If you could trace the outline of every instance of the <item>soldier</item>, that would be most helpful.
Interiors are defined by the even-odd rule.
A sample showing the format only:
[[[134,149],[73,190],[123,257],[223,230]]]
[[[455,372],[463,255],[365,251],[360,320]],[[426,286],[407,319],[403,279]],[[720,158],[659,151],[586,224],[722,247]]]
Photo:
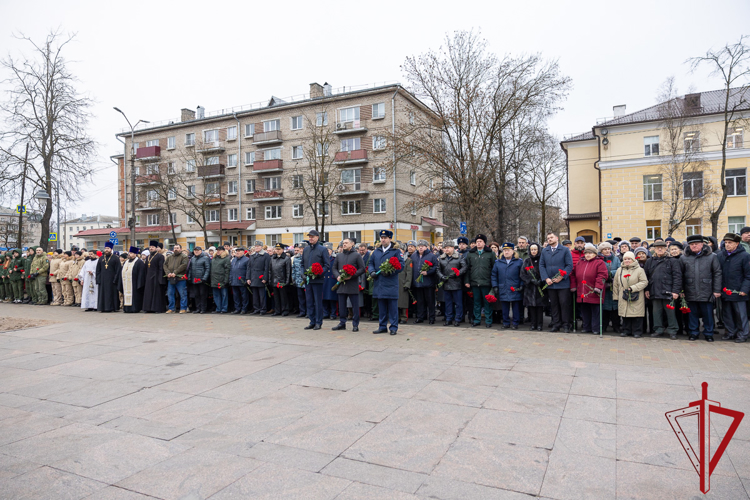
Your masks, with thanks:
[[[24,274],[25,296],[23,302],[27,304],[34,304],[37,302],[36,297],[36,289],[33,285],[33,280],[31,277],[30,279],[32,262],[35,256],[36,246],[32,246],[27,249],[27,251],[24,262]]]
[[[496,258],[493,252],[486,247],[487,237],[482,234],[478,234],[475,240],[475,247],[470,249],[464,258],[466,265],[466,271],[464,280],[465,288],[470,289],[473,295],[473,320],[472,327],[478,327],[481,322],[482,309],[484,309],[485,319],[485,327],[490,328],[492,324],[492,307],[485,297],[490,294],[491,286],[491,277],[492,271]]]
[[[46,287],[47,277],[49,270],[49,262],[47,256],[41,247],[36,247],[35,254],[31,262],[30,269],[30,283],[35,292],[35,305],[47,305],[48,301],[48,297]]]
[[[62,261],[62,257],[63,249],[56,249],[49,261],[49,281],[51,286],[53,297],[52,301],[50,305],[55,306],[62,305],[63,301],[62,294],[62,289],[61,276],[58,280],[59,268]]]
[[[13,303],[21,303],[23,299],[24,272],[25,260],[22,256],[21,250],[16,248],[11,251],[11,263],[9,267],[9,279],[11,286],[13,298]]]
[[[320,233],[316,230],[310,230],[308,233],[309,245],[303,250],[302,259],[305,272],[311,269],[313,264],[319,264],[323,270],[323,274],[310,279],[306,283],[306,295],[308,318],[310,322],[305,328],[307,330],[317,330],[321,329],[323,318],[323,290],[324,276],[330,266],[330,262],[327,249],[319,243]]]
[[[399,279],[398,274],[403,271],[403,259],[400,252],[391,241],[393,234],[390,230],[381,230],[380,235],[380,246],[373,251],[368,268],[368,273],[375,283],[373,290],[373,298],[378,300],[379,320],[379,328],[372,333],[379,334],[388,332],[387,327],[390,323],[390,335],[396,335],[398,328],[398,309]],[[388,274],[380,272],[380,266],[394,257],[399,261],[399,267],[395,272]]]
[[[72,263],[69,268],[68,278],[71,283],[74,296],[74,298],[72,306],[80,308],[82,291],[82,284],[79,279],[78,276],[85,262],[84,252],[79,250],[80,251],[75,251]]]
[[[4,302],[10,302],[9,298],[12,294],[8,273],[10,264],[10,251],[6,251],[1,254],[2,260],[0,263],[0,299]]]
[[[70,270],[74,263],[72,251],[67,251],[62,254],[61,262],[57,274],[57,279],[61,286],[61,291],[63,298],[63,306],[69,306],[73,305],[75,296],[73,290],[73,288],[70,277]]]

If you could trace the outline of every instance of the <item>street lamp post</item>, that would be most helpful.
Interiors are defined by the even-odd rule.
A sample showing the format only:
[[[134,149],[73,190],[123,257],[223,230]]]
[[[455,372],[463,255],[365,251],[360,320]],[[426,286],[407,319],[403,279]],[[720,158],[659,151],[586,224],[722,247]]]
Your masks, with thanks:
[[[57,205],[57,229],[56,248],[60,248],[59,243],[60,245],[60,196],[59,183],[55,181],[49,180],[49,183],[54,186],[56,191]],[[51,200],[51,196],[44,190],[35,192],[34,198],[41,200],[47,200],[48,204]]]
[[[131,125],[129,120],[123,111],[116,107],[113,107],[113,109],[123,115],[131,129],[131,148],[130,152],[131,172],[131,215],[132,221],[128,220],[128,223],[130,227],[130,245],[135,246],[135,189],[136,178],[134,164],[135,159],[134,142],[134,128],[138,126],[139,123],[150,123],[149,121],[143,120],[138,120],[135,125]]]

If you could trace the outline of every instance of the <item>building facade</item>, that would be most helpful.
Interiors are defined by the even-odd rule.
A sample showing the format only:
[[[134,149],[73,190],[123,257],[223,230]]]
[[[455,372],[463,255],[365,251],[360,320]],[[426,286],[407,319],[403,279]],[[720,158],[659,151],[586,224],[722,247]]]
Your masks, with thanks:
[[[18,244],[19,216],[14,209],[6,207],[0,207],[0,251],[2,250],[21,247],[22,248],[39,245],[41,234],[41,215],[37,214],[24,214],[22,224],[22,240],[21,245]]]
[[[80,248],[86,247],[87,241],[83,236],[87,234],[86,231],[98,229],[105,229],[118,228],[120,224],[120,220],[117,216],[97,215],[89,215],[83,214],[79,217],[74,217],[62,223],[62,233],[59,235],[62,243],[61,248],[68,250],[73,246]]]
[[[678,239],[694,234],[711,235],[710,214],[718,208],[721,197],[721,173],[726,91],[712,91],[686,95],[631,114],[624,114],[624,106],[615,107],[615,118],[601,121],[588,132],[567,138],[561,144],[567,158],[568,202],[568,221],[571,239],[579,235],[594,242],[620,237],[626,240],[636,236],[649,241],[670,235]],[[726,145],[726,179],[728,195],[719,220],[718,233],[737,232],[749,222],[750,204],[747,193],[747,170],[750,165],[750,150],[744,144],[745,121],[750,115],[750,91],[747,87],[729,91],[729,108],[734,110],[733,120],[729,123]]]
[[[315,83],[310,85],[310,94],[292,100],[273,97],[264,103],[211,113],[183,109],[180,119],[136,131],[134,139],[136,184],[136,214],[130,212],[131,132],[118,134],[126,143],[125,154],[112,157],[119,165],[119,204],[122,226],[116,230],[124,247],[130,244],[127,220],[134,217],[137,246],[143,246],[151,239],[179,243],[188,248],[228,242],[235,245],[251,245],[255,240],[290,245],[304,240],[308,231],[325,219],[324,240],[336,243],[346,236],[373,244],[380,229],[392,229],[399,240],[424,239],[434,242],[441,241],[444,224],[440,220],[441,206],[415,208],[410,204],[423,190],[435,188],[434,182],[424,178],[418,166],[398,156],[390,145],[398,126],[434,121],[431,110],[399,85],[336,89]],[[91,240],[101,235],[90,233]]]

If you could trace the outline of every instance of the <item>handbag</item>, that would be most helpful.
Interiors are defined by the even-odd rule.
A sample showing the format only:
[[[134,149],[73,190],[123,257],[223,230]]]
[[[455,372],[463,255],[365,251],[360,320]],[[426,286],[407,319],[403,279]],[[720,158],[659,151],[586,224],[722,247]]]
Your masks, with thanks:
[[[623,300],[631,302],[636,301],[639,299],[639,291],[634,292],[628,290],[624,290],[622,294],[622,298]]]

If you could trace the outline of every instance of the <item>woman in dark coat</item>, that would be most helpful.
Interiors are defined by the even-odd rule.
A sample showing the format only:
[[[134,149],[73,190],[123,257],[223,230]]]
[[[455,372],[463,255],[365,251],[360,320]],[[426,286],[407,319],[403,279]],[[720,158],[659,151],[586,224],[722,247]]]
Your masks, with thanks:
[[[495,260],[492,270],[491,277],[491,281],[495,296],[502,305],[503,327],[517,329],[520,321],[520,315],[523,296],[523,283],[520,276],[522,268],[522,261],[514,256],[514,244],[507,242],[502,245],[502,252],[499,259]],[[512,308],[512,326],[510,317]]]
[[[531,243],[528,248],[529,257],[523,260],[523,268],[520,276],[525,285],[523,292],[523,305],[529,309],[529,314],[531,322],[530,331],[541,331],[543,326],[543,311],[548,302],[546,291],[540,289],[543,284],[541,281],[539,270],[539,262],[541,255],[541,250],[538,243]]]

